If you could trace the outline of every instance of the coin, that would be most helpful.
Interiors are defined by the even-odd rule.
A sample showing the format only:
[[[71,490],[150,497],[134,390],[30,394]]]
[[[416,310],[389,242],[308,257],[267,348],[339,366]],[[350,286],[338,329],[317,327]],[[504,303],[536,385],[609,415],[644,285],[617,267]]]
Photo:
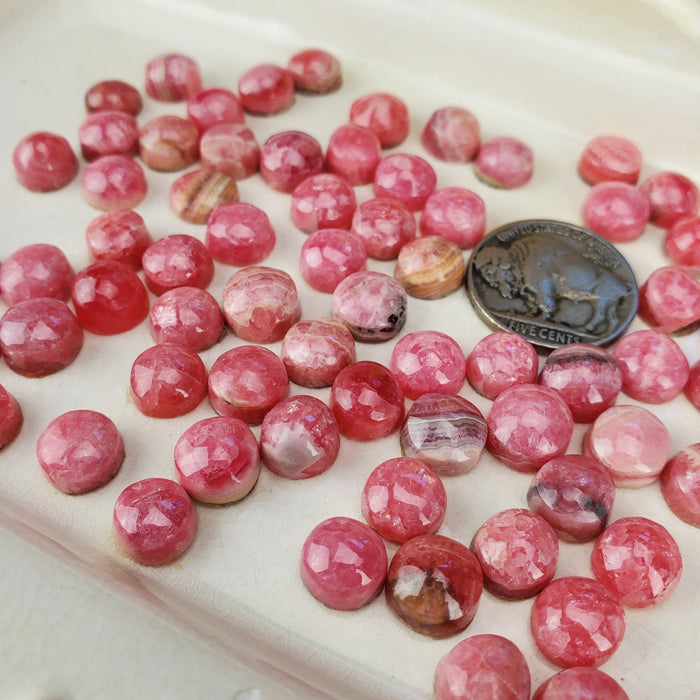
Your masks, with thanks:
[[[500,227],[485,237],[474,249],[467,266],[466,285],[473,306],[486,323],[495,329],[515,332],[539,347],[552,348],[571,343],[608,344],[622,334],[634,318],[638,303],[638,287],[632,270],[625,258],[611,243],[585,228],[561,221],[532,219],[514,222]]]

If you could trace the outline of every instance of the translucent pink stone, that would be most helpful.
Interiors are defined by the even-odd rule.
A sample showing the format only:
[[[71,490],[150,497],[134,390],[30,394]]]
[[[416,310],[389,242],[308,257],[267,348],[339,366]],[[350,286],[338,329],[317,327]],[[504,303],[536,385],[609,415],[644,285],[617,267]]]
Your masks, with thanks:
[[[476,558],[468,548],[455,540],[441,535],[432,534],[414,537],[400,546],[390,562],[385,590],[386,599],[390,609],[399,619],[416,632],[435,638],[443,638],[462,632],[475,616],[483,588],[482,572]]]
[[[374,361],[359,361],[344,367],[337,375],[331,386],[330,405],[342,434],[351,439],[368,441],[392,434],[399,428],[404,417],[404,397],[400,386],[388,368]]]
[[[69,298],[74,272],[66,256],[58,247],[48,244],[31,244],[19,248],[5,259],[0,268],[0,293],[9,306],[31,298],[50,297],[64,301]]]
[[[316,94],[324,94],[339,88],[342,82],[342,74],[340,62],[331,54],[326,51],[315,48],[309,48],[296,53],[288,60],[287,69],[294,77],[295,88],[301,92]]]
[[[578,171],[583,180],[589,184],[594,185],[606,181],[616,181],[636,185],[638,180],[642,164],[642,154],[636,145],[627,139],[618,136],[608,135],[602,135],[594,138],[585,145],[578,162]]]
[[[146,196],[148,189],[145,173],[138,162],[126,155],[112,155],[102,156],[86,167],[82,174],[83,193],[86,201],[95,208],[104,210],[129,209],[136,207]]]
[[[606,528],[596,541],[591,556],[591,564],[594,575],[618,597],[623,606],[641,608],[661,603],[671,595],[680,580],[682,569],[682,558],[677,544],[672,536],[661,524],[644,517],[625,517],[617,520]]]
[[[197,126],[187,119],[174,115],[163,115],[154,118],[142,127],[139,136],[139,145],[141,159],[146,166],[156,171],[172,172],[182,170],[195,163],[199,155],[199,132]]]
[[[663,250],[673,264],[690,268],[696,271],[700,270],[700,216],[688,216],[678,220],[667,229],[663,241]]]
[[[436,700],[472,700],[479,698],[494,700],[529,700],[531,687],[530,672],[524,656],[514,643],[502,636],[491,634],[482,634],[468,637],[457,644],[440,662],[436,671],[434,684]]]
[[[136,115],[142,110],[142,100],[139,90],[130,84],[120,80],[105,80],[95,84],[88,89],[85,95],[85,106],[89,113],[107,110],[116,110]]]
[[[464,280],[465,266],[464,257],[459,246],[439,236],[422,236],[407,243],[399,250],[394,274],[397,280],[411,296],[421,299],[437,299],[448,295],[461,288]]]
[[[85,235],[88,249],[93,261],[113,260],[123,263],[135,270],[140,270],[142,265],[142,255],[153,240],[142,216],[135,211],[127,209],[107,211],[91,221],[87,226]]]
[[[121,154],[131,156],[137,155],[139,151],[139,130],[135,116],[128,113],[119,111],[99,111],[89,115],[81,124],[78,131],[82,155],[86,160],[91,161],[103,155]]]
[[[426,201],[420,219],[420,231],[423,236],[440,236],[454,243],[463,249],[471,248],[482,239],[486,228],[486,212],[484,202],[475,192],[459,187],[449,187],[434,192]]]
[[[356,205],[356,199],[354,190],[351,184],[341,176],[330,173],[320,173],[309,177],[296,186],[292,194],[290,209],[290,215],[293,223],[301,230],[306,233],[311,233],[319,229],[332,228],[349,229],[351,224]]]
[[[121,492],[116,501],[113,514],[113,530],[116,544],[128,557],[140,564],[156,566],[167,564],[181,556],[191,545],[196,535],[198,523],[196,511],[185,489],[175,481],[163,478],[148,478],[130,485]]]
[[[181,286],[191,286],[205,289],[213,279],[214,265],[212,257],[205,245],[197,238],[184,234],[172,234],[159,239],[150,245],[143,254],[142,261],[146,284],[149,290],[157,295]]]
[[[390,368],[402,388],[406,397],[413,400],[423,394],[431,392],[458,393],[464,384],[466,369],[466,359],[458,343],[451,337],[441,332],[425,330],[406,334],[395,345],[391,355]]]
[[[687,269],[674,266],[660,267],[651,273],[639,289],[639,317],[654,329],[666,333],[673,333],[692,326],[700,320],[700,281]]]
[[[494,138],[481,144],[479,151],[474,162],[475,173],[480,180],[492,186],[509,189],[523,186],[531,179],[534,167],[534,156],[532,150],[523,142],[515,138],[503,136]]]
[[[148,96],[158,101],[173,102],[185,100],[201,90],[201,77],[198,64],[190,57],[179,54],[166,54],[151,59],[147,64],[145,70],[145,89]]]
[[[612,351],[612,355],[622,370],[622,391],[632,398],[652,404],[660,404],[671,400],[683,390],[689,375],[689,363],[678,344],[666,335],[655,330],[640,330],[628,334],[619,341]]]
[[[681,219],[685,217],[697,215],[700,204],[700,190],[690,179],[676,172],[663,171],[654,174],[645,179],[640,186],[640,190],[647,196],[650,203],[650,219],[651,223],[662,228],[668,228]]]
[[[442,161],[457,163],[466,163],[472,161],[477,155],[481,141],[480,128],[477,120],[468,110],[458,107],[446,107],[438,109],[432,113],[422,132],[421,141],[424,148],[432,155]]]
[[[605,698],[605,700],[629,700],[629,696],[615,680],[605,673],[596,668],[583,666],[564,669],[547,680],[539,686],[531,700],[581,700],[585,698]]]
[[[340,370],[356,360],[355,342],[351,333],[343,323],[331,319],[319,318],[301,320],[291,327],[282,340],[281,356],[290,380],[298,385],[306,387],[319,387],[330,386]]]
[[[370,526],[386,539],[394,542],[403,543],[417,535],[434,534],[438,530],[444,518],[447,501],[446,491],[438,475],[421,461],[405,457],[400,457],[384,461],[371,472],[362,491],[361,504],[363,516]]]
[[[677,516],[686,522],[696,527],[700,527],[700,442],[686,447],[674,455],[665,466],[660,478],[661,491],[668,505]]]
[[[421,157],[404,153],[395,153],[384,158],[376,168],[373,184],[374,194],[376,198],[387,198],[397,200],[408,209],[413,212],[422,210],[428,198],[435,190],[437,179],[436,173],[430,164]]]
[[[348,327],[356,340],[368,342],[383,342],[396,336],[404,326],[406,315],[407,297],[404,289],[396,280],[383,273],[371,271],[358,271],[348,276],[339,283],[333,292],[332,307],[332,317],[342,322]]]
[[[180,219],[195,224],[206,224],[209,218],[218,207],[239,201],[239,191],[235,180],[226,174],[202,168],[187,172],[172,183],[169,194],[170,208]]]
[[[404,141],[409,131],[409,116],[406,104],[399,98],[388,93],[377,92],[369,94],[356,99],[351,106],[349,118],[350,123],[368,128],[378,137],[383,148],[393,147]]]
[[[35,132],[23,138],[14,149],[12,158],[17,179],[21,185],[32,191],[39,192],[46,192],[58,190],[68,185],[78,174],[79,167],[77,158],[68,141],[62,136],[48,132]]]
[[[36,453],[39,464],[51,483],[59,490],[68,494],[82,494],[100,487],[109,482],[119,471],[125,456],[123,439],[113,421],[104,414],[90,410],[74,410],[65,413],[52,420],[39,436],[36,447]]]
[[[185,430],[177,440],[174,450],[174,461],[178,480],[192,498],[204,503],[223,504],[237,502],[250,493],[257,481],[260,471],[260,459],[257,441],[249,427],[239,419],[223,416],[201,419]]]
[[[323,170],[324,160],[322,148],[316,139],[308,134],[298,131],[285,131],[270,136],[262,145],[260,155],[260,173],[264,181],[271,187],[276,190],[288,193],[292,193],[295,187],[309,176],[319,173]]]
[[[222,301],[224,317],[229,326],[239,338],[252,343],[270,343],[280,341],[287,332],[301,317],[301,308],[295,283],[287,273],[278,269],[261,266],[251,266],[242,269],[232,275],[227,281],[223,290]]]
[[[294,480],[314,477],[326,471],[335,463],[340,447],[340,434],[336,421],[330,408],[318,398],[306,395],[299,395],[283,399],[264,416],[260,434],[260,449],[263,462],[271,471],[280,476]]]
[[[419,459],[441,476],[453,476],[469,472],[475,467],[485,446],[487,435],[486,421],[477,407],[462,397],[455,394],[429,393],[420,396],[413,402],[407,414],[400,431],[401,452],[408,457]]]
[[[640,189],[623,182],[601,182],[590,189],[583,203],[582,214],[584,225],[605,239],[614,243],[630,242],[639,238],[644,231],[650,215],[649,200]]]
[[[539,358],[533,345],[520,335],[508,332],[494,332],[481,339],[467,356],[466,377],[473,388],[482,395],[490,399],[495,399],[502,391],[516,384],[531,384],[536,382],[539,369]]]
[[[471,541],[471,548],[478,560],[484,576],[484,585],[492,594],[511,599],[526,598],[535,595],[552,579],[558,561],[559,549],[557,535],[544,518],[527,509],[513,508],[495,513],[479,527]]]
[[[487,445],[492,454],[514,470],[522,472],[535,472],[550,459],[560,456],[566,452],[573,433],[573,418],[567,405],[557,392],[546,387],[530,384],[518,384],[501,392],[494,401],[487,417],[488,435]]]
[[[384,584],[387,571],[387,556],[385,546],[378,534],[363,522],[346,517],[333,517],[322,522],[313,529],[306,539],[302,548],[300,562],[300,573],[302,581],[311,594],[326,606],[339,610],[354,610],[362,607],[378,596]]]
[[[286,397],[289,390],[289,381],[283,364],[279,357],[265,347],[245,345],[226,351],[215,360],[209,372],[208,390],[210,403],[218,414],[238,418],[250,425],[260,424],[267,412]]]
[[[49,298],[37,298],[19,302],[10,307],[0,319],[0,350],[8,367],[16,373],[29,377],[42,377],[59,371],[72,363],[78,355],[83,345],[83,331],[71,309],[61,300]]]
[[[212,213],[207,222],[205,244],[211,255],[215,260],[232,265],[241,266],[252,265],[262,262],[273,251],[276,241],[276,235],[269,218],[265,212],[252,204],[240,202],[219,206]]]
[[[547,358],[540,373],[539,383],[557,391],[565,401],[570,409],[576,423],[590,423],[606,409],[614,404],[622,386],[622,373],[618,364],[608,352],[596,346],[585,344],[569,344],[555,349]]]
[[[0,384],[0,450],[13,442],[20,432],[23,422],[23,413],[19,402]]]
[[[362,239],[369,257],[380,260],[392,260],[397,257],[402,247],[407,243],[415,239],[417,227],[414,214],[401,204],[389,199],[378,199],[374,198],[360,204],[355,211],[350,229]]]
[[[624,609],[612,592],[596,580],[584,577],[569,576],[556,579],[546,586],[534,601],[531,614],[531,630],[538,648],[546,658],[561,667],[586,666],[598,666],[608,660],[619,647],[625,632]]]
[[[352,185],[360,185],[369,184],[373,181],[375,170],[381,159],[381,144],[377,136],[368,128],[354,124],[347,124],[338,128],[331,134],[326,152],[326,161],[328,170],[344,178]]]
[[[151,334],[156,343],[175,343],[183,345],[196,352],[201,352],[211,347],[220,340],[224,332],[224,321],[222,312],[215,298],[208,292],[196,287],[183,286],[165,292],[152,304],[149,316]]]
[[[77,273],[73,283],[71,295],[76,315],[83,328],[99,335],[110,335],[124,332],[132,329],[148,316],[150,303],[147,290],[135,271],[122,262],[107,260],[93,263]]]
[[[261,64],[249,69],[242,74],[238,82],[238,90],[241,102],[245,110],[254,114],[269,115],[276,114],[290,107],[294,101],[294,77],[292,73],[284,68],[271,64]]]
[[[607,468],[618,486],[635,487],[647,486],[658,478],[670,456],[671,442],[669,432],[659,418],[645,408],[631,405],[619,405],[607,409],[594,421],[584,436],[583,447],[584,454],[597,460]]]
[[[224,124],[242,124],[245,118],[241,102],[237,96],[229,90],[222,88],[208,88],[190,96],[186,103],[187,118],[196,125],[201,135],[215,125]]]
[[[325,293],[332,293],[341,281],[352,274],[367,269],[367,256],[363,242],[359,237],[347,230],[336,228],[324,228],[310,234],[302,246],[300,254],[300,271],[303,278],[312,288]]]
[[[223,173],[236,180],[241,180],[251,176],[259,170],[260,164],[260,147],[252,130],[243,124],[220,124],[209,129],[203,134],[200,140],[200,157],[203,166],[208,169]]]
[[[700,361],[698,361],[689,369],[689,376],[685,387],[684,388],[684,392],[689,401],[700,411]]]
[[[549,461],[537,472],[532,481],[527,494],[528,506],[547,521],[562,540],[569,542],[587,542],[598,536],[606,526],[615,498],[615,483],[609,471],[595,459],[583,455],[567,454]]]
[[[130,377],[131,396],[138,410],[145,415],[158,418],[170,418],[187,414],[196,408],[207,395],[207,375],[205,366],[198,354],[185,346],[173,343],[161,343],[148,348],[137,356],[132,365]]]

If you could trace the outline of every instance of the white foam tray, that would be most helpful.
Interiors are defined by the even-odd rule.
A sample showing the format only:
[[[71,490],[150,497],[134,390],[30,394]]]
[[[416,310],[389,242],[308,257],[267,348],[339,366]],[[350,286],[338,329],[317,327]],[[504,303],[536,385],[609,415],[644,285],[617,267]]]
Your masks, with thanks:
[[[172,696],[181,679],[184,697],[197,674],[172,651],[173,630],[203,658],[215,658],[218,670],[198,680],[199,696],[228,697],[235,690],[255,686],[259,697],[427,698],[437,661],[464,636],[489,632],[511,637],[527,656],[534,688],[557,670],[538,653],[529,635],[530,601],[505,602],[485,593],[473,624],[459,636],[437,642],[414,633],[394,618],[381,598],[353,614],[327,610],[306,592],[297,574],[299,550],[311,527],[334,514],[361,518],[359,496],[366,476],[382,460],[400,454],[396,435],[370,444],[343,442],[339,460],[329,472],[312,480],[291,483],[264,471],[253,493],[240,504],[222,508],[198,507],[200,530],[193,547],[175,564],[156,569],[136,566],[117,551],[111,536],[111,512],[116,495],[130,482],[153,475],[173,477],[172,450],[177,438],[193,421],[213,414],[207,404],[182,419],[156,420],[140,416],[127,394],[131,360],[152,342],[145,324],[119,337],[87,336],[78,361],[60,373],[38,380],[24,379],[0,365],[0,381],[22,403],[26,421],[19,439],[0,453],[0,541],[5,599],[0,665],[0,697],[89,697],[137,697],[146,687],[152,697]],[[693,2],[507,2],[312,0],[205,1],[109,0],[11,2],[0,3],[0,85],[5,96],[0,144],[0,259],[29,242],[54,242],[65,250],[76,270],[89,263],[83,236],[86,224],[98,213],[83,201],[78,180],[60,192],[42,195],[25,191],[15,182],[10,155],[20,137],[40,128],[62,133],[76,146],[85,89],[98,80],[117,77],[141,86],[145,62],[165,50],[190,54],[199,61],[206,84],[234,87],[242,71],[259,62],[284,63],[295,50],[314,45],[330,49],[344,64],[343,89],[325,97],[298,97],[290,111],[276,117],[248,119],[261,142],[275,131],[294,128],[312,132],[324,146],[356,97],[374,90],[390,90],[408,102],[412,133],[399,150],[421,154],[420,130],[434,108],[450,104],[464,105],[479,118],[484,138],[509,133],[529,142],[536,155],[535,176],[525,188],[509,192],[493,190],[476,180],[470,167],[434,162],[440,186],[459,185],[474,189],[486,201],[488,228],[531,216],[580,222],[580,207],[587,189],[575,173],[576,159],[587,139],[605,131],[631,137],[645,153],[643,175],[673,167],[700,183],[699,155],[700,85],[697,8]],[[604,667],[634,698],[695,697],[698,692],[700,533],[671,514],[655,484],[640,490],[619,489],[612,518],[640,514],[661,521],[679,541],[686,568],[674,596],[657,609],[628,611],[624,644]],[[37,465],[34,450],[37,436],[54,416],[74,408],[100,409],[115,421],[124,435],[128,459],[113,482],[93,493],[73,498],[54,491]],[[441,532],[468,544],[477,526],[498,509],[524,506],[528,480],[485,455],[473,473],[446,481],[449,509]],[[288,220],[289,197],[268,189],[257,177],[240,183],[241,198],[267,210],[278,234],[278,245],[267,263],[287,270],[298,280],[304,317],[329,315],[331,297],[314,292],[299,278],[297,260],[304,237]],[[467,354],[487,331],[461,290],[441,301],[410,300],[405,332],[427,327],[452,334]],[[178,231],[203,236],[203,228],[181,223],[167,208],[167,189],[177,175],[149,173],[150,193],[139,209],[155,238]],[[681,397],[653,410],[667,423],[675,452],[700,439],[700,413]],[[622,246],[640,281],[663,263],[660,231],[650,226],[640,241]],[[589,575],[590,545],[562,545],[557,575]],[[100,678],[113,678],[113,651],[126,648],[132,625],[137,637],[150,640],[145,661],[122,654],[120,684],[100,686]],[[393,343],[358,346],[358,358],[388,362]],[[700,359],[700,333],[678,338],[691,363]],[[183,114],[183,105],[165,106],[147,100],[140,121],[168,111]],[[206,365],[240,341],[231,335],[202,355]],[[220,264],[210,291],[217,295],[234,269]],[[45,654],[41,634],[58,635],[60,650]],[[461,393],[487,412],[489,403],[466,386]],[[583,428],[578,426],[569,451],[578,452]],[[392,273],[393,264],[370,262],[371,269]],[[372,196],[368,187],[357,189],[360,201]],[[147,680],[167,676],[167,686]],[[327,389],[313,392],[327,400]]]

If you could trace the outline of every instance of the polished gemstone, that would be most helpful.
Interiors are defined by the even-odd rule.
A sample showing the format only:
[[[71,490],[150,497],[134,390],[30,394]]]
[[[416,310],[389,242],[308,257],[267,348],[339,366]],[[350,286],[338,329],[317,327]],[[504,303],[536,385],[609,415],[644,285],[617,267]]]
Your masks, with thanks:
[[[187,172],[172,183],[169,193],[170,208],[177,216],[188,223],[199,224],[206,224],[210,216],[218,207],[239,201],[239,191],[235,180],[226,174],[205,168]]]
[[[48,132],[35,132],[23,138],[14,149],[12,158],[17,179],[22,186],[34,192],[46,192],[58,190],[68,185],[78,174],[79,167],[78,160],[69,143],[64,137]]]
[[[364,606],[378,596],[384,584],[387,571],[387,556],[385,546],[380,536],[364,523],[348,517],[332,517],[322,522],[313,529],[306,539],[301,551],[300,572],[303,583],[312,595],[326,606],[338,610],[354,610]]]
[[[628,695],[616,681],[604,672],[596,668],[585,666],[567,668],[552,676],[539,686],[531,700],[630,700]]]
[[[614,243],[623,243],[635,240],[641,236],[644,231],[650,215],[650,205],[648,199],[641,190],[632,185],[622,182],[606,181],[593,186],[587,194],[582,207],[582,214],[584,225],[605,239]]]
[[[435,393],[427,393],[418,397],[410,407],[400,431],[400,442],[402,453],[406,456],[421,460],[441,476],[453,476],[467,473],[475,467],[483,451],[487,437],[487,428],[485,419],[479,409],[466,399],[455,394]]]
[[[197,126],[200,134],[204,134],[208,129],[220,124],[242,124],[245,118],[241,102],[235,93],[223,88],[209,88],[200,91],[188,98],[186,106],[187,118]]]
[[[404,417],[404,396],[399,384],[389,369],[375,361],[359,361],[344,367],[337,375],[331,387],[330,405],[338,424],[341,433],[348,438],[359,440],[371,440],[389,435],[398,430]]]
[[[495,187],[509,189],[523,186],[531,179],[534,167],[534,155],[530,147],[518,139],[506,136],[494,138],[482,143],[474,162],[474,167],[477,177],[485,183]]]
[[[148,61],[145,70],[145,88],[148,96],[158,101],[171,102],[183,101],[201,90],[201,76],[199,67],[195,60],[188,56],[180,54],[167,54],[154,57]]]
[[[304,479],[316,476],[326,471],[335,463],[340,447],[340,434],[336,420],[330,408],[318,398],[307,395],[296,395],[282,400],[267,413],[262,423],[260,435],[260,448],[263,462],[272,472],[289,479]]]
[[[297,228],[306,233],[311,233],[319,229],[335,228],[340,229],[349,229],[351,224],[356,205],[356,197],[352,185],[342,176],[331,173],[318,173],[307,178],[295,187],[291,197],[290,212],[291,219]]]
[[[435,534],[443,522],[447,504],[447,495],[440,477],[420,460],[404,457],[399,457],[387,460],[378,465],[370,474],[362,491],[361,502],[363,516],[370,526],[386,539],[394,542],[403,543],[418,535]]]
[[[400,385],[406,397],[410,399],[417,399],[420,395],[431,392],[458,393],[464,384],[466,369],[466,359],[458,343],[448,335],[437,331],[423,330],[405,334],[395,345],[391,355],[390,368]]]
[[[686,522],[700,528],[700,442],[692,444],[676,453],[665,466],[660,478],[661,491],[668,505],[677,516]]]
[[[153,240],[142,216],[132,209],[120,209],[105,212],[89,222],[86,228],[86,241],[92,261],[114,260],[125,264],[137,271],[141,269],[143,254]]]
[[[381,144],[377,136],[368,128],[353,124],[347,124],[339,127],[331,134],[326,152],[326,163],[329,171],[343,177],[352,185],[360,185],[369,184],[373,181],[375,170],[381,159]]]
[[[559,547],[556,533],[543,517],[527,509],[514,508],[498,512],[490,517],[478,528],[471,542],[471,548],[478,560],[484,576],[484,587],[493,594],[510,599],[526,598],[536,594],[553,578],[559,555]]]
[[[175,288],[164,293],[153,303],[149,316],[151,334],[156,343],[175,343],[183,345],[196,352],[201,352],[211,347],[220,340],[224,332],[224,321],[222,312],[216,300],[208,291],[195,287],[184,286]]]
[[[312,232],[303,243],[300,254],[300,271],[303,278],[313,289],[326,293],[332,293],[341,281],[353,273],[365,270],[367,266],[367,254],[362,240],[353,233],[341,228],[325,228]]]
[[[281,340],[294,323],[301,318],[301,308],[295,283],[289,274],[279,269],[262,266],[250,266],[240,270],[232,275],[225,284],[222,295],[222,306],[225,319],[232,331],[240,338],[251,343],[271,343]]]
[[[516,384],[531,384],[536,382],[539,369],[539,358],[533,345],[523,337],[515,333],[502,331],[489,334],[480,340],[467,356],[466,377],[473,388],[480,394],[489,399],[494,399],[504,390]]]
[[[82,155],[88,162],[104,155],[121,154],[133,157],[139,153],[139,130],[136,118],[129,113],[118,111],[99,111],[89,115],[81,124],[78,131]]]
[[[316,139],[305,132],[295,131],[285,131],[271,135],[263,144],[260,153],[260,173],[264,181],[271,187],[276,190],[287,193],[292,193],[297,185],[309,176],[322,172],[324,165],[324,158],[322,148]]]
[[[596,541],[591,556],[591,564],[594,575],[617,596],[625,607],[642,608],[658,604],[668,599],[680,581],[683,565],[680,551],[676,542],[666,528],[654,521],[643,516],[621,518],[609,525]]]
[[[628,139],[613,135],[602,135],[594,138],[585,145],[578,162],[578,173],[587,184],[594,185],[606,181],[613,181],[622,182],[636,186],[642,165],[642,155],[638,147]]]
[[[697,361],[689,370],[689,374],[688,379],[684,388],[684,392],[689,401],[700,411],[700,361]]]
[[[16,398],[0,384],[0,450],[10,444],[17,436],[20,432],[23,422],[23,413],[20,405]]]
[[[74,280],[71,294],[76,315],[81,325],[87,330],[100,335],[109,335],[121,333],[132,329],[147,317],[150,303],[146,288],[136,272],[125,264],[117,261],[106,260],[93,263],[77,273]]]
[[[431,165],[421,157],[405,153],[394,153],[382,159],[376,168],[373,183],[374,197],[394,199],[399,202],[412,212],[419,211],[423,209],[428,198],[435,190],[437,179],[436,173]]]
[[[83,344],[84,333],[78,320],[66,303],[57,299],[49,298],[36,298],[19,302],[7,309],[0,320],[0,350],[7,366],[16,373],[29,377],[42,377],[59,371],[73,362],[79,354]]]
[[[146,166],[156,171],[171,172],[182,170],[192,165],[197,161],[199,154],[199,132],[197,126],[192,122],[176,115],[162,115],[152,119],[141,128],[139,136],[139,151],[141,159]]]
[[[420,218],[420,230],[422,236],[439,236],[452,242],[462,249],[470,249],[483,238],[486,227],[486,210],[484,202],[479,195],[467,189],[458,187],[449,187],[437,190],[427,199]]]
[[[197,238],[184,234],[171,234],[157,240],[148,247],[141,258],[146,284],[150,291],[158,295],[175,288],[186,286],[204,289],[213,281],[214,265],[212,257],[205,245]]]
[[[260,147],[252,130],[244,124],[220,124],[212,127],[202,134],[200,141],[200,157],[202,164],[205,168],[225,174],[235,180],[241,180],[249,177],[258,172],[260,165]]]
[[[132,365],[130,379],[131,396],[137,408],[145,415],[158,418],[170,418],[183,415],[192,411],[207,397],[207,373],[203,362],[196,352],[182,345],[171,343],[162,343],[148,348],[137,356]]]
[[[677,266],[664,266],[653,271],[639,289],[639,317],[652,328],[667,334],[692,328],[700,321],[700,281],[687,269]]]
[[[294,101],[295,84],[293,74],[285,68],[272,64],[259,64],[245,71],[238,80],[238,90],[241,102],[245,110],[254,114],[267,115],[276,114],[290,107]]]
[[[379,260],[395,260],[400,251],[405,244],[415,239],[417,229],[415,215],[403,205],[390,199],[378,199],[374,198],[361,203],[356,209],[350,229],[363,240],[367,254],[371,258]]]
[[[74,274],[73,269],[64,253],[54,245],[37,243],[21,247],[7,257],[0,267],[0,292],[8,306],[31,298],[50,297],[65,301],[69,298]]]
[[[86,110],[90,113],[106,110],[117,110],[134,115],[138,115],[142,108],[142,99],[139,90],[132,85],[120,80],[105,80],[94,84],[87,91],[85,95],[85,102]]]
[[[546,462],[565,453],[573,433],[573,420],[571,412],[565,402],[557,392],[547,387],[531,384],[519,384],[502,391],[494,401],[487,417],[488,435],[487,445],[492,454],[514,470],[522,472],[535,472]]]
[[[607,524],[615,497],[615,483],[609,471],[595,459],[583,455],[567,454],[549,461],[542,466],[534,477],[527,494],[528,506],[547,521],[562,540],[570,542],[587,542],[598,536]]]
[[[106,211],[118,209],[132,209],[142,202],[148,192],[148,186],[142,166],[135,160],[128,156],[117,154],[99,157],[84,169],[82,175],[82,183],[85,200],[93,207]]]
[[[51,421],[39,436],[36,447],[37,460],[51,483],[59,490],[68,494],[82,494],[100,487],[109,482],[119,471],[125,456],[124,442],[118,429],[112,420],[102,413],[90,410],[74,410],[62,414]]]
[[[552,351],[545,361],[540,374],[539,383],[557,391],[565,401],[570,409],[576,423],[590,423],[601,413],[615,403],[622,386],[622,372],[616,360],[606,351],[598,346],[574,343],[562,346]]]
[[[276,354],[264,347],[249,345],[244,345],[227,350],[215,360],[210,369],[208,382],[209,400],[217,414],[238,418],[250,425],[260,424],[267,412],[287,396],[289,389],[289,381],[283,363]]]
[[[689,363],[682,350],[675,341],[663,333],[653,330],[640,330],[628,334],[619,341],[612,351],[612,355],[622,369],[622,391],[633,399],[653,404],[659,404],[669,401],[681,393],[689,377]]]
[[[462,107],[442,107],[432,113],[422,132],[421,141],[424,148],[433,156],[443,161],[458,163],[469,163],[476,157],[480,146],[481,140],[479,123],[472,113]]]
[[[600,666],[612,656],[622,641],[626,627],[624,610],[616,595],[598,581],[590,578],[574,576],[568,576],[555,579],[545,587],[535,600],[531,614],[531,630],[538,648],[547,659],[564,668],[579,666]]]
[[[640,184],[640,190],[647,196],[651,206],[650,222],[660,228],[668,228],[684,217],[697,215],[700,204],[700,191],[693,181],[680,173],[667,171],[653,173]]]
[[[468,548],[454,539],[434,534],[414,537],[400,546],[390,562],[385,590],[386,599],[390,609],[399,619],[416,632],[435,638],[443,638],[462,632],[475,616],[483,588],[483,577],[478,561]]]
[[[607,468],[618,486],[637,487],[646,486],[657,479],[670,456],[671,440],[668,430],[660,419],[643,407],[632,405],[617,405],[606,410],[594,421],[584,436],[583,447],[584,454],[597,460]]]
[[[293,76],[296,90],[306,93],[315,94],[325,94],[339,88],[342,82],[342,72],[340,63],[337,58],[328,52],[317,48],[308,48],[294,54],[287,63],[287,69]]]
[[[113,513],[113,532],[118,547],[130,558],[140,564],[156,566],[167,564],[181,556],[191,545],[197,532],[198,520],[196,511],[185,489],[174,480],[153,477],[132,484],[124,489],[116,500]]]
[[[204,503],[225,504],[240,501],[254,488],[260,472],[260,458],[257,440],[249,427],[241,420],[224,415],[199,420],[184,431],[177,440],[174,450],[174,461],[178,480],[192,498]]]
[[[398,253],[395,271],[395,277],[411,296],[422,299],[436,299],[449,295],[461,287],[464,278],[465,264],[461,249],[454,243],[439,236],[422,236],[405,244]]]
[[[351,105],[349,119],[350,123],[368,128],[377,136],[383,149],[399,145],[408,135],[410,126],[408,109],[403,100],[389,93],[378,92],[365,95],[355,100]]]
[[[291,381],[301,386],[312,388],[330,386],[340,370],[356,360],[355,343],[353,336],[342,322],[326,318],[301,320],[291,327],[282,340],[281,357]]]
[[[377,343],[389,340],[396,336],[404,326],[406,318],[407,297],[404,289],[395,279],[381,272],[369,271],[358,271],[343,279],[334,290],[332,301],[332,317],[344,323],[358,341]]]
[[[524,655],[512,641],[499,635],[491,634],[479,634],[462,640],[441,659],[436,671],[434,684],[436,700],[529,700],[531,687],[530,672]]]
[[[681,218],[668,228],[663,238],[663,250],[673,264],[690,268],[696,271],[700,270],[700,215]]]
[[[269,218],[265,212],[254,205],[244,202],[237,202],[220,206],[212,212],[207,222],[205,245],[214,259],[229,265],[242,266],[258,264],[268,257],[276,243],[276,235]]]

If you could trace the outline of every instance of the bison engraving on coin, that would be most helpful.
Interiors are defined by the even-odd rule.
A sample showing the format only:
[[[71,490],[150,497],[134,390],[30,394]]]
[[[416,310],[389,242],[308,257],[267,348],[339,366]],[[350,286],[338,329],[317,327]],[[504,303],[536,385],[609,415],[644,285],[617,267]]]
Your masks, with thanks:
[[[630,267],[622,256],[611,244],[585,229],[561,222],[546,220],[532,220],[513,223],[498,229],[485,238],[473,252],[468,266],[467,285],[471,300],[478,312],[491,326],[519,333],[534,343],[546,347],[554,347],[573,342],[604,344],[619,336],[630,323],[637,309],[637,285]]]

